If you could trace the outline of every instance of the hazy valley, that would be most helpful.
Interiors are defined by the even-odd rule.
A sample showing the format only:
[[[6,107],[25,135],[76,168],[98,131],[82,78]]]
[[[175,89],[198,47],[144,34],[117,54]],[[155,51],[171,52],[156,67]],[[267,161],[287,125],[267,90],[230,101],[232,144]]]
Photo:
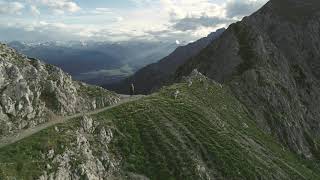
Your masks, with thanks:
[[[148,64],[153,63],[166,56],[172,52],[179,45],[174,42],[129,41],[127,42],[97,42],[93,41],[83,42],[78,41],[70,42],[55,42],[33,43],[27,43],[15,41],[8,43],[9,46],[30,57],[38,59],[61,68],[75,79],[81,81],[91,84],[98,85],[102,85],[115,83],[129,76],[142,67]]]

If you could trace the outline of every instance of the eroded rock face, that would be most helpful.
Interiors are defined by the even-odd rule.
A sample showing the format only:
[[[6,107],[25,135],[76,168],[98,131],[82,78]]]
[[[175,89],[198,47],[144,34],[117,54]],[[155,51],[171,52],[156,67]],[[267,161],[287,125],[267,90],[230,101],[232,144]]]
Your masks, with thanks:
[[[72,81],[71,77],[58,68],[53,66],[44,64],[37,60],[31,59],[19,54],[1,43],[0,48],[0,137],[20,130],[20,129],[32,127],[49,120],[51,114],[62,115],[70,115],[79,112],[89,111],[116,103],[120,100],[116,95],[97,87],[92,87],[78,82]]]
[[[63,152],[54,154],[55,150],[51,149],[44,158],[48,161],[47,170],[38,178],[41,180],[71,180],[84,179],[93,180],[112,179],[119,175],[119,165],[120,161],[110,150],[109,146],[113,138],[112,130],[108,127],[101,126],[91,118],[86,116],[82,118],[80,127],[76,130],[75,141],[67,146]],[[49,167],[57,167],[56,169],[52,169]],[[68,132],[73,134],[73,131]]]
[[[94,128],[93,130],[93,122],[92,118],[85,116],[83,116],[81,121],[82,129],[84,132],[88,132],[89,133],[93,132]]]

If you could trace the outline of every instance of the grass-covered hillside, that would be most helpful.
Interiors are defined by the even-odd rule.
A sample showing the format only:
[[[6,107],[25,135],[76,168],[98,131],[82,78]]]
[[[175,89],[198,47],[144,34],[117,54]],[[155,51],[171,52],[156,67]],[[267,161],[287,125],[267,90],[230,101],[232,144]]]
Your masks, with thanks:
[[[204,76],[198,75],[184,82],[164,88],[157,93],[143,99],[122,105],[90,117],[75,119],[64,124],[44,130],[19,142],[0,149],[0,179],[31,179],[38,178],[89,179],[99,178],[108,179],[215,179],[320,179],[320,169],[316,163],[305,160],[290,152],[279,144],[274,138],[259,130],[246,108],[233,97],[227,88],[208,80]]]

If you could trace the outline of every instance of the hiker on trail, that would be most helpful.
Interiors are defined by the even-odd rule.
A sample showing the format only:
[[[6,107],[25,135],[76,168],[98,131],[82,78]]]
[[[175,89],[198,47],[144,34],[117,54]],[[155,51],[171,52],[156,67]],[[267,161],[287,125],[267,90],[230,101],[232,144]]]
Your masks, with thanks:
[[[133,82],[130,87],[130,94],[132,97],[135,93],[135,88]]]
[[[180,94],[180,91],[178,90],[176,90],[173,94],[174,99],[177,99],[179,94]]]

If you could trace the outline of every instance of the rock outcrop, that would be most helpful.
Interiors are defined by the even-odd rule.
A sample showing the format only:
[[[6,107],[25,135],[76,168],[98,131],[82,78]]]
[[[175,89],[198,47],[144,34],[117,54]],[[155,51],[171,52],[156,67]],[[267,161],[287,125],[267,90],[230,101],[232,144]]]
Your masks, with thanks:
[[[81,126],[76,129],[75,141],[70,144],[59,153],[54,153],[54,150],[49,150],[48,155],[42,157],[48,161],[47,168],[39,178],[41,180],[45,180],[49,179],[56,180],[69,180],[86,179],[90,180],[113,179],[119,174],[119,161],[110,151],[108,147],[113,137],[112,130],[108,127],[101,126],[91,118],[84,116],[81,121]],[[64,132],[73,137],[73,131],[68,132]],[[95,139],[95,141],[90,140],[88,139]],[[55,170],[51,168],[55,166]]]
[[[103,107],[116,103],[120,99],[117,95],[100,88],[91,86],[78,82],[73,81],[71,77],[58,68],[50,65],[44,64],[38,60],[29,58],[20,54],[3,44],[0,47],[0,137],[12,133],[21,129],[32,127],[47,121],[54,115],[70,115],[75,113],[88,111]]]

